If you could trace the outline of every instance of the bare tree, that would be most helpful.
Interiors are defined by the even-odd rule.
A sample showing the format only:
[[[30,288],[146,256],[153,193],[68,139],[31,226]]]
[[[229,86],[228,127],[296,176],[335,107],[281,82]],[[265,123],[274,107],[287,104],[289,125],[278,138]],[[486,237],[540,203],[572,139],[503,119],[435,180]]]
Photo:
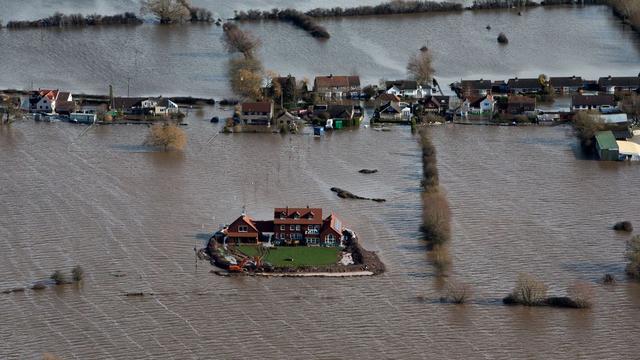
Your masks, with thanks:
[[[432,58],[431,53],[427,50],[421,51],[417,54],[412,55],[409,59],[407,66],[407,70],[410,76],[420,84],[425,84],[430,82],[435,72],[432,63]]]
[[[255,51],[260,45],[260,41],[250,33],[242,30],[237,25],[230,23],[225,23],[223,27],[224,33],[224,40],[226,49],[231,53],[238,52],[243,54],[247,58],[253,57]]]
[[[188,21],[191,17],[190,6],[190,0],[141,0],[141,13],[146,14],[152,14],[158,18],[161,24],[180,23]]]
[[[22,113],[19,107],[16,103],[17,99],[8,96],[0,95],[0,125],[10,124],[21,117]]]

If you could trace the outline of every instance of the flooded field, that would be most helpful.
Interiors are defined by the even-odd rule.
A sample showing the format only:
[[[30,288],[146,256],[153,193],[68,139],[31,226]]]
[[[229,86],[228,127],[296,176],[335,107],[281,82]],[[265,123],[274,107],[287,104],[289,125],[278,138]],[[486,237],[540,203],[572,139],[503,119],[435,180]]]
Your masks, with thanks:
[[[513,77],[536,77],[542,73],[552,76],[580,76],[591,79],[609,75],[632,76],[640,72],[640,36],[621,25],[606,6],[554,7],[530,9],[518,16],[516,11],[468,11],[457,13],[323,19],[319,21],[333,36],[327,41],[320,41],[286,23],[266,22],[243,23],[242,27],[249,30],[262,40],[260,55],[266,68],[282,75],[292,74],[299,79],[306,77],[311,80],[318,74],[358,74],[365,84],[378,84],[380,79],[405,78],[408,57],[426,44],[433,52],[436,75],[443,86],[462,78],[504,80]],[[148,24],[135,27],[108,27],[56,30],[0,30],[0,63],[0,88],[55,87],[74,91],[106,94],[110,83],[118,96],[126,96],[128,86],[131,95],[188,95],[219,98],[230,96],[226,69],[228,57],[221,42],[222,28],[212,25],[158,26]],[[119,2],[101,2],[95,9],[110,13],[138,9],[129,1]],[[289,1],[263,2],[243,2],[242,7],[272,8],[296,5]],[[206,6],[232,17],[234,4],[203,3]],[[68,1],[60,9],[64,11],[88,11],[84,2],[74,7],[80,1]],[[503,30],[511,40],[508,46],[497,44],[496,37]],[[44,8],[29,13],[31,18],[48,15],[54,9]],[[313,1],[301,8],[333,5]],[[47,61],[30,61],[42,58],[44,53]],[[12,10],[16,2],[6,5]],[[491,32],[484,29],[488,25],[492,26]]]
[[[474,302],[463,307],[438,303],[444,282],[436,278],[418,231],[421,211],[419,197],[420,157],[415,138],[405,126],[386,133],[365,129],[331,133],[321,140],[304,135],[216,135],[219,126],[193,116],[186,130],[190,141],[184,153],[158,153],[141,146],[148,129],[142,126],[103,126],[89,129],[64,123],[19,123],[0,132],[0,165],[0,290],[29,285],[59,269],[67,271],[79,263],[88,273],[83,285],[0,295],[0,358],[15,359],[35,358],[48,351],[66,359],[105,358],[294,358],[376,357],[385,358],[636,358],[639,348],[629,337],[640,330],[640,285],[624,280],[624,237],[608,228],[622,218],[640,224],[640,189],[637,184],[640,167],[628,164],[581,160],[574,152],[575,141],[567,128],[524,128],[445,126],[432,129],[439,156],[441,182],[447,191],[454,213],[451,278],[469,282],[475,289]],[[345,279],[222,278],[211,274],[209,263],[195,261],[193,248],[203,246],[208,234],[240,213],[243,204],[254,217],[268,217],[274,206],[316,206],[335,210],[361,237],[366,248],[377,251],[389,270],[383,276]],[[551,294],[562,295],[569,284],[579,280],[595,284],[595,307],[589,311],[501,306],[500,299],[510,291],[519,272],[535,273],[549,285]],[[368,197],[386,197],[384,204],[339,199],[328,188],[336,185]],[[597,283],[604,273],[614,274],[620,282],[608,288]],[[378,168],[380,173],[365,176],[356,172],[362,168]],[[125,297],[126,292],[154,293],[143,297]]]

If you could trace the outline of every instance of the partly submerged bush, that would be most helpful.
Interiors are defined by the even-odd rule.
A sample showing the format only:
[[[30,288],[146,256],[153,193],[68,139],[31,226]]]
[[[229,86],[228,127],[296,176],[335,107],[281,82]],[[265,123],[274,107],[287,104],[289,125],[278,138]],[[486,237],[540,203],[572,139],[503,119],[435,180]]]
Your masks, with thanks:
[[[507,37],[504,33],[501,32],[498,36],[497,39],[498,42],[502,44],[506,44],[510,42],[509,41]]]
[[[621,221],[623,222],[619,222],[614,225],[613,229],[617,231],[632,232],[633,232],[633,227],[631,222],[629,221]]]
[[[422,194],[423,208],[423,219],[422,230],[425,240],[431,245],[442,245],[449,241],[451,237],[451,213],[449,204],[445,194],[439,191],[434,192],[426,192]]]
[[[72,269],[72,277],[73,281],[78,282],[82,280],[84,276],[84,271],[83,269],[79,264]]]
[[[573,284],[569,287],[567,292],[569,297],[574,301],[575,307],[580,308],[590,308],[593,304],[594,291],[591,285],[587,283],[582,282],[578,282]]]
[[[67,282],[66,277],[60,270],[56,270],[50,277],[50,279],[54,281],[56,285],[59,285],[64,284]]]
[[[451,280],[446,283],[446,294],[445,299],[449,302],[457,304],[463,304],[467,302],[471,299],[473,292],[472,287],[467,283]]]
[[[520,304],[530,306],[534,306],[544,304],[548,287],[543,283],[531,275],[522,273],[518,277],[515,287],[511,293],[502,301],[506,304]]]

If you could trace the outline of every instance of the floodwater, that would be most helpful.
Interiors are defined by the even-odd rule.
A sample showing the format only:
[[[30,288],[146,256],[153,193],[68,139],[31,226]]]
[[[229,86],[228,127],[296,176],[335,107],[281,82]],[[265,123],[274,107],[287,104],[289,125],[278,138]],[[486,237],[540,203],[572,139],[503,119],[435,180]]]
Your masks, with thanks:
[[[90,128],[63,123],[20,122],[0,134],[0,290],[22,287],[47,278],[56,268],[67,272],[78,263],[87,271],[83,285],[0,295],[0,359],[30,359],[49,351],[66,359],[109,358],[325,358],[438,358],[541,359],[558,358],[635,359],[640,349],[633,336],[640,331],[640,285],[624,279],[624,253],[626,236],[612,232],[609,226],[623,218],[640,224],[638,165],[582,160],[574,151],[575,141],[568,128],[517,128],[447,125],[431,130],[438,152],[441,180],[454,210],[450,278],[470,283],[475,291],[473,303],[462,306],[440,304],[444,281],[438,278],[419,235],[421,164],[416,140],[407,127],[394,127],[392,132],[378,132],[368,128],[330,133],[320,140],[304,135],[216,134],[221,126],[208,123],[209,110],[202,119],[191,114],[186,131],[190,142],[183,153],[159,153],[141,146],[148,129],[143,126],[102,126]],[[254,218],[268,218],[274,206],[317,206],[336,211],[350,227],[359,233],[366,248],[377,251],[389,270],[381,276],[345,279],[222,278],[210,273],[210,264],[195,260],[193,247],[203,247],[210,232],[239,215],[244,205]],[[505,307],[499,300],[510,291],[519,272],[533,273],[549,285],[551,294],[560,295],[576,280],[591,283],[595,290],[593,310]],[[387,198],[386,204],[340,199],[329,190],[334,185],[364,196]],[[598,283],[604,273],[614,274],[619,284],[607,287]],[[358,174],[360,168],[379,168],[377,175]],[[154,293],[143,297],[125,297],[126,292]]]
[[[583,7],[551,7],[526,10],[521,17],[515,11],[484,11],[373,17],[335,18],[318,20],[333,36],[327,41],[315,40],[305,32],[288,24],[269,21],[242,24],[263,41],[259,54],[266,68],[282,75],[291,74],[300,79],[329,74],[359,74],[363,83],[376,84],[382,79],[406,78],[406,64],[409,56],[425,45],[432,49],[437,77],[443,86],[459,79],[477,78],[505,80],[511,77],[536,77],[542,73],[552,76],[582,76],[589,79],[610,75],[632,76],[640,72],[640,36],[621,25],[605,6]],[[146,24],[138,27],[109,27],[74,29],[58,29],[0,30],[0,88],[30,88],[49,87],[66,89],[76,92],[107,93],[109,84],[114,86],[116,95],[192,95],[219,99],[230,95],[226,70],[229,57],[221,43],[222,29],[214,25],[159,26]],[[0,4],[17,18],[35,18],[47,15],[55,10],[111,13],[137,9],[136,1],[108,2],[84,2],[69,0],[53,8],[46,6],[27,12],[20,2],[0,0]],[[289,0],[267,2],[259,1],[236,3],[204,2],[200,4],[216,10],[223,19],[232,16],[234,9],[284,7],[296,5]],[[299,8],[305,9],[318,6],[345,5],[334,1],[312,1]],[[497,43],[496,38],[502,30],[511,40],[506,46]]]

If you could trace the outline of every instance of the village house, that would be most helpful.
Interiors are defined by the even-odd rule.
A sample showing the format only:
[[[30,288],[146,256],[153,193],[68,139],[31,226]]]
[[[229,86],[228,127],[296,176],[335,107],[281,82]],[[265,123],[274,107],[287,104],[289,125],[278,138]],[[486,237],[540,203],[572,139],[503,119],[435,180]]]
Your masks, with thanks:
[[[277,129],[295,130],[296,132],[302,125],[302,119],[299,117],[292,114],[287,111],[285,111],[275,118],[275,125]]]
[[[397,95],[386,93],[388,92],[383,92],[376,97],[374,101],[375,106],[378,107],[389,102],[393,102],[398,104],[402,101],[401,100]]]
[[[538,78],[527,78],[521,79],[516,77],[508,80],[507,85],[511,93],[520,94],[534,94],[539,92],[543,89]]]
[[[639,76],[633,77],[613,77],[609,75],[608,77],[601,77],[598,81],[600,91],[612,94],[620,92],[628,92],[637,91],[640,87],[640,73]]]
[[[549,83],[556,93],[566,94],[567,93],[575,93],[584,88],[584,82],[582,77],[578,77],[574,75],[570,77],[550,77]]]
[[[571,111],[597,110],[603,112],[609,112],[615,109],[617,104],[613,95],[572,95]]]
[[[385,83],[386,93],[394,95],[401,97],[416,98],[422,98],[427,95],[431,95],[431,87],[429,86],[424,87],[420,85],[414,80],[396,80],[394,81],[386,81]]]
[[[354,97],[359,96],[361,89],[359,76],[335,76],[332,74],[328,76],[319,76],[314,79],[314,92],[324,99],[341,98],[350,96]]]
[[[59,91],[55,103],[55,112],[62,115],[69,115],[76,112],[77,108],[77,104],[73,99],[71,92],[65,92]]]
[[[403,116],[402,109],[398,103],[394,102],[389,102],[382,105],[375,110],[375,117],[379,120],[385,122],[398,122],[403,121]]]
[[[459,84],[460,91],[462,96],[483,96],[491,94],[493,85],[491,80],[479,79],[481,80],[462,80]]]
[[[29,97],[28,102],[25,102],[23,108],[31,112],[44,112],[46,113],[55,112],[57,101],[65,102],[68,101],[72,101],[72,95],[68,92],[61,92],[58,90],[41,89],[32,92]]]
[[[249,102],[241,104],[240,115],[240,120],[243,125],[253,125],[270,126],[274,115],[274,105],[272,101],[264,102]]]
[[[450,98],[449,96],[428,96],[423,99],[419,100],[419,104],[422,105],[423,110],[422,111],[426,113],[443,114],[448,110],[449,110]]]
[[[326,128],[340,129],[344,127],[354,126],[358,124],[362,115],[361,109],[352,105],[325,104],[314,105],[312,116],[316,118],[321,118],[326,120]]]
[[[526,112],[530,112],[535,110],[536,106],[536,99],[533,97],[522,96],[516,95],[512,95],[508,97],[507,104],[507,112],[514,115],[523,114]]]
[[[464,110],[462,111],[474,114],[480,114],[493,113],[495,106],[495,101],[492,95],[485,95],[487,96],[472,97],[465,99],[462,106]]]
[[[126,115],[138,115],[161,116],[166,116],[178,113],[179,111],[179,106],[174,102],[167,98],[161,97],[155,98],[133,97],[114,97],[111,106],[111,110],[119,112]]]
[[[227,243],[244,244],[258,244],[262,242],[271,242],[277,245],[284,245],[295,246],[299,245],[332,247],[343,246],[344,238],[343,231],[345,230],[341,221],[334,213],[323,219],[323,212],[321,208],[290,208],[275,208],[273,214],[273,220],[257,221],[248,216],[243,214],[223,230]]]

